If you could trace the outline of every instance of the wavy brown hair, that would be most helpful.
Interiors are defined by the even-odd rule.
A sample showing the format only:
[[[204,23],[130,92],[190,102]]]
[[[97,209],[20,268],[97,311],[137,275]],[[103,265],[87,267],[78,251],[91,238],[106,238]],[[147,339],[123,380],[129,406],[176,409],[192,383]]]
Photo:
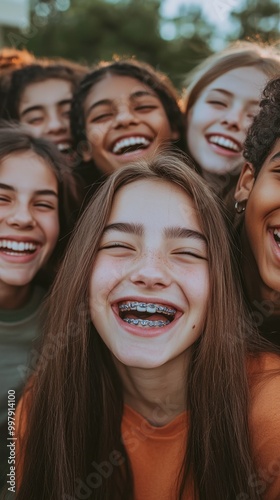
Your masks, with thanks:
[[[89,281],[103,231],[109,218],[115,194],[123,186],[141,179],[162,180],[180,186],[193,201],[208,245],[210,289],[205,329],[199,340],[195,343],[186,379],[188,394],[186,404],[190,409],[190,425],[183,464],[178,473],[178,499],[183,499],[185,485],[189,477],[193,478],[194,487],[193,498],[223,500],[235,499],[241,492],[252,500],[259,498],[255,490],[247,484],[253,470],[248,427],[248,392],[246,370],[246,353],[254,350],[251,344],[251,328],[247,323],[228,234],[217,201],[205,183],[189,165],[189,160],[165,151],[150,160],[142,160],[137,164],[120,169],[109,177],[88,206],[77,226],[48,302],[48,317],[41,354],[36,372],[33,376],[30,390],[26,392],[23,409],[28,418],[28,428],[25,432],[24,446],[18,466],[21,471],[21,485],[16,496],[17,500],[72,500],[82,498],[98,500],[133,500],[133,474],[126,451],[121,439],[121,425],[123,410],[123,390],[121,381],[110,354],[91,321],[89,310]],[[88,488],[86,482],[93,474],[93,462],[99,464],[106,461],[114,449],[126,459],[121,467],[115,467],[98,488]],[[56,350],[49,348],[56,338]],[[81,490],[83,484],[88,490]]]

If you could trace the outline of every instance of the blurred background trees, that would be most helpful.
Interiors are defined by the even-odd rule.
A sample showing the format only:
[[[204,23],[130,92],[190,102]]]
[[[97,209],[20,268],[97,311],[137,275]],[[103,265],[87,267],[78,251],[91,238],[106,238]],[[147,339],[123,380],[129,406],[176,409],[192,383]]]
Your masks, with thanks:
[[[193,4],[191,0],[186,1],[175,18],[167,19],[161,14],[161,0],[32,0],[31,26],[27,31],[5,28],[4,33],[6,45],[21,48],[26,48],[38,56],[52,57],[58,56],[67,58],[92,65],[101,59],[111,59],[114,54],[137,57],[148,62],[169,75],[175,84],[179,87],[188,71],[214,51],[224,46],[227,42],[238,39],[245,39],[269,41],[273,43],[279,40],[280,16],[279,0],[265,0],[261,2],[257,0],[211,0],[217,9],[217,17],[227,2],[231,5],[230,28],[225,34],[222,29],[223,19],[220,20],[221,34],[216,24],[212,24],[202,11],[199,3]]]

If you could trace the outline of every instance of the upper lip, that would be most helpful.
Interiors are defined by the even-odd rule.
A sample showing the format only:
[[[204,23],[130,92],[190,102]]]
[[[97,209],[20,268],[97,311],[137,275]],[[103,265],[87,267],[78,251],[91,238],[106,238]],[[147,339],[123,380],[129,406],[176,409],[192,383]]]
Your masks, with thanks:
[[[72,143],[71,139],[67,138],[56,139],[54,138],[49,137],[48,140],[49,140],[55,144],[57,145],[60,144],[64,144],[71,145]]]
[[[40,241],[33,238],[32,237],[24,236],[16,235],[18,236],[0,236],[0,241],[4,240],[11,241],[22,242],[26,242],[33,243],[37,245],[41,245],[42,244]]]
[[[142,137],[151,142],[153,141],[153,138],[149,135],[139,132],[134,132],[136,133],[131,133],[120,136],[110,142],[108,148],[110,152],[112,152],[114,147],[116,144],[118,142],[125,139],[131,138],[135,138]]]
[[[243,149],[243,144],[235,138],[229,135],[226,135],[226,134],[211,132],[213,133],[210,133],[206,134],[207,139],[208,139],[214,136],[218,136],[231,141],[238,147],[240,153]]]

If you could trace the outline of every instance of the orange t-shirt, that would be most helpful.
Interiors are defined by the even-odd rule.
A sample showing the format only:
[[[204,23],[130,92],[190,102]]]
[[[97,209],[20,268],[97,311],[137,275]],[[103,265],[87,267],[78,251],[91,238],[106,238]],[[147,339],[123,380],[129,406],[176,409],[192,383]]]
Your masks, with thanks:
[[[155,427],[148,423],[146,419],[129,407],[125,406],[122,424],[122,432],[123,440],[131,462],[134,479],[135,491],[134,500],[177,500],[177,478],[183,459],[185,449],[188,425],[188,412],[181,413],[170,423],[162,427]],[[257,358],[249,358],[248,363],[249,382],[252,395],[249,414],[249,424],[252,443],[252,450],[257,472],[248,478],[248,483],[255,488],[263,500],[280,500],[280,356],[265,353]],[[32,397],[29,391],[17,407],[17,424],[19,438],[23,438],[27,422],[28,403]],[[24,447],[21,439],[18,440],[17,459],[24,459]],[[192,485],[186,488],[186,495],[184,500],[193,500]],[[239,500],[250,500],[241,491]],[[17,477],[20,483],[21,471],[20,465],[17,469]]]
[[[280,356],[269,354],[260,356],[257,360],[253,358],[248,362],[249,374],[249,381],[251,392],[251,403],[249,415],[249,426],[251,437],[253,454],[256,471],[248,480],[249,484],[254,487],[264,500],[280,500]]]
[[[186,444],[188,423],[188,412],[183,413],[170,423],[162,427],[155,427],[148,423],[146,419],[129,407],[125,406],[122,427],[122,433],[125,445],[130,459],[133,472],[135,489],[135,500],[177,500],[176,491],[176,481],[183,459]],[[272,354],[265,354],[255,358],[249,358],[248,365],[249,382],[252,397],[249,415],[249,422],[256,473],[248,478],[249,485],[254,487],[264,500],[280,500],[280,357]],[[192,489],[187,487],[184,500],[193,500]],[[240,491],[240,500],[250,500],[248,496]]]
[[[150,424],[146,419],[129,407],[125,405],[122,426],[122,433],[123,441],[130,459],[134,478],[134,500],[177,500],[177,479],[179,470],[182,463],[185,451],[186,435],[188,423],[188,413],[185,412],[179,415],[168,424],[161,427],[156,427]],[[191,500],[192,496],[187,498]]]

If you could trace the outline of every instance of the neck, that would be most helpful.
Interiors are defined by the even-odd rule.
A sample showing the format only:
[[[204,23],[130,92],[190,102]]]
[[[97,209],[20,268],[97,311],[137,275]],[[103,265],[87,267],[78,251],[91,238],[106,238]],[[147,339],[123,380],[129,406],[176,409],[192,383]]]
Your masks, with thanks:
[[[19,287],[3,284],[0,287],[0,309],[6,309],[8,310],[19,309],[25,305],[28,301],[31,295],[31,288],[30,284],[25,286]]]
[[[186,377],[189,353],[184,353],[160,367],[150,369],[130,367],[124,365],[115,358],[115,363],[123,384],[124,390],[124,402],[147,419],[153,425],[158,426],[162,426],[167,424],[186,409]]]

